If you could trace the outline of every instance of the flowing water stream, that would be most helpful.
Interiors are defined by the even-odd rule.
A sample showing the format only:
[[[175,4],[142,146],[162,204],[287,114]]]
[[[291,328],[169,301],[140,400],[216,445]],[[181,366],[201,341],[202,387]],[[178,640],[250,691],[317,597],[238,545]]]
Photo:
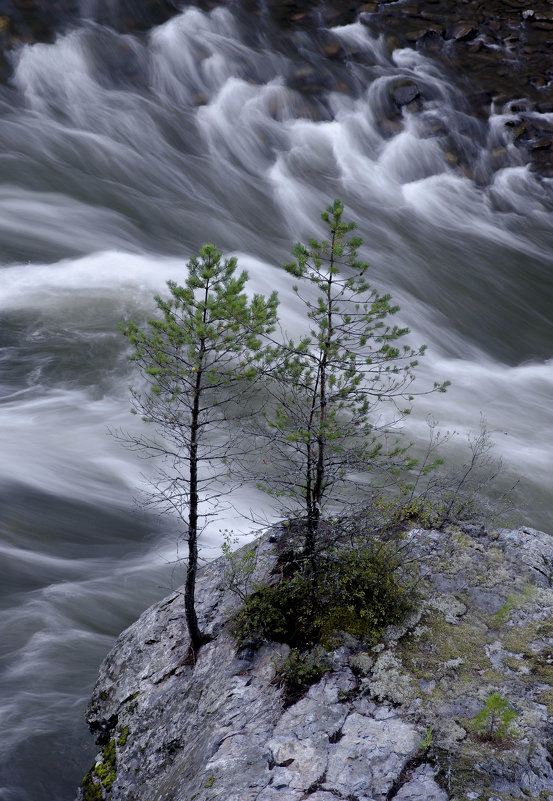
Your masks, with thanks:
[[[25,46],[18,54],[13,83],[0,94],[0,271],[0,551],[0,801],[70,801],[96,750],[83,723],[84,706],[99,664],[117,634],[175,582],[177,524],[138,511],[134,500],[150,467],[111,438],[107,427],[130,426],[128,386],[132,379],[117,323],[126,316],[144,320],[168,278],[182,279],[185,262],[206,240],[239,257],[255,291],[280,290],[284,326],[293,332],[302,324],[283,265],[293,240],[322,235],[319,213],[335,196],[343,199],[365,242],[363,256],[372,263],[372,282],[381,290],[391,290],[415,342],[429,345],[421,381],[452,380],[449,393],[421,398],[410,426],[411,437],[423,439],[427,413],[461,434],[477,429],[483,412],[509,472],[520,479],[526,522],[553,531],[549,492],[551,481],[553,284],[551,180],[541,180],[516,163],[494,175],[489,166],[495,147],[503,146],[500,108],[487,124],[472,116],[461,92],[417,51],[389,50],[359,23],[334,30],[333,38],[353,55],[347,64],[326,58],[315,38],[306,32],[279,32],[264,21],[219,8],[208,14],[191,8],[140,40],[88,23],[48,45]],[[393,103],[393,90],[414,80],[423,99],[401,113]],[[451,143],[490,180],[476,183],[451,160]],[[238,501],[244,510],[263,501],[246,491]],[[308,93],[299,90],[315,76],[322,89]],[[205,542],[217,543],[217,526]]]

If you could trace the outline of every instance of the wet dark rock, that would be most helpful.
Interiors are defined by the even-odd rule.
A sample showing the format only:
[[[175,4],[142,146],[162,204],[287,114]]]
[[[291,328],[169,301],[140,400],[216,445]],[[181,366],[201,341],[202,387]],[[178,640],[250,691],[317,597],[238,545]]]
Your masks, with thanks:
[[[322,9],[322,20],[325,25],[332,27],[347,24],[358,14],[358,3],[345,0],[342,2],[337,2],[325,4]]]
[[[147,59],[142,47],[136,40],[130,37],[120,37],[108,29],[100,31],[94,31],[93,35],[87,36],[84,40],[88,49],[89,62],[93,70],[96,80],[107,87],[117,86],[121,88],[132,87],[142,87],[147,85]]]
[[[365,21],[375,34],[382,33],[397,47],[414,47],[438,62],[440,69],[450,76],[452,83],[466,93],[471,106],[471,113],[483,120],[487,120],[491,112],[514,100],[527,99],[531,107],[543,114],[550,113],[553,72],[551,68],[551,50],[553,40],[553,4],[545,0],[537,0],[531,4],[523,0],[468,0],[441,0],[435,3],[424,0],[410,0],[405,6],[402,2],[381,4],[377,13]],[[529,149],[525,146],[523,137],[517,137],[514,144],[521,148],[522,161],[528,158]],[[549,157],[553,166],[553,151],[548,147],[539,166],[534,168],[538,173]],[[532,15],[521,16],[526,11],[534,11]],[[426,33],[418,36],[425,25]],[[549,167],[542,174],[549,175]]]
[[[528,147],[532,150],[542,150],[549,149],[553,143],[553,139],[549,137],[542,137],[542,138],[528,142]]]
[[[504,147],[499,147],[490,151],[488,159],[491,170],[494,172],[508,166],[511,162],[508,150]]]
[[[295,105],[292,110],[294,117],[298,119],[304,119],[315,122],[330,121],[332,117],[327,107],[313,98],[312,99],[305,97],[302,102]]]
[[[315,25],[312,16],[316,8],[316,0],[305,0],[304,2],[293,0],[268,0],[267,7],[271,20],[279,27],[284,29],[298,27],[311,27]]]
[[[553,164],[550,159],[545,160],[537,159],[533,159],[529,165],[530,172],[536,173],[542,177],[549,178],[553,178]]]
[[[452,28],[450,35],[450,37],[458,41],[466,41],[472,39],[476,36],[478,32],[476,28],[472,25],[468,23],[459,23]]]
[[[536,29],[548,31],[553,31],[553,21],[549,20],[539,20],[534,17],[530,21],[531,26]]]
[[[550,86],[553,81],[553,76],[549,73],[544,73],[544,74],[533,76],[529,81],[530,86],[536,89],[541,90],[546,89]],[[538,106],[542,104],[538,102]]]
[[[477,53],[483,49],[485,45],[484,46],[484,42],[480,39],[470,42],[470,43],[467,48],[470,53]]]
[[[442,48],[443,42],[443,36],[437,30],[427,30],[419,39],[418,37],[416,44],[418,49],[424,52],[437,52]]]
[[[505,127],[508,129],[511,140],[515,142],[519,140],[524,137],[527,133],[527,122],[523,120],[510,120],[505,123]]]
[[[377,12],[379,5],[377,1],[372,3],[365,3],[357,9],[359,14],[363,13],[372,14]]]
[[[191,98],[191,104],[197,107],[205,105],[209,102],[209,96],[203,93],[195,93]]]
[[[527,99],[522,99],[511,102],[508,107],[508,111],[514,114],[531,111],[533,107],[533,103]]]
[[[553,9],[549,8],[545,10],[542,8],[539,10],[534,12],[533,19],[538,20],[553,20]]]
[[[335,41],[329,41],[322,45],[322,51],[324,55],[328,58],[333,59],[339,57],[342,53],[342,48],[339,42]]]
[[[415,42],[422,38],[429,33],[428,29],[425,27],[420,27],[422,28],[417,28],[410,30],[406,32],[405,37],[409,43]]]
[[[392,117],[382,117],[377,120],[377,127],[381,136],[387,139],[391,138],[401,132],[403,128],[402,124],[400,120]]]
[[[420,97],[420,92],[418,87],[414,82],[410,82],[395,87],[392,91],[392,97],[397,106],[400,107],[407,106]]]
[[[175,0],[119,0],[115,2],[111,0],[99,0],[91,17],[101,24],[108,25],[119,31],[134,33],[147,30],[168,20],[182,9],[186,3]]]
[[[322,76],[310,65],[297,69],[289,79],[288,84],[290,87],[302,93],[313,95],[322,95],[325,90],[325,83]]]

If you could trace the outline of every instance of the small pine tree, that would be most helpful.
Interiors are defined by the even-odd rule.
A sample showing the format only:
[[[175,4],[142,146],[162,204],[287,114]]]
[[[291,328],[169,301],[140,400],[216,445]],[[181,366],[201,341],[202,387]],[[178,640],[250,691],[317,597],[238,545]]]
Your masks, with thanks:
[[[490,694],[483,709],[474,717],[473,722],[481,738],[493,742],[499,742],[503,740],[512,733],[511,725],[517,717],[517,713],[505,698],[499,693],[495,692]]]
[[[152,499],[159,507],[176,512],[185,521],[188,553],[184,603],[192,650],[196,652],[208,639],[199,627],[195,607],[195,586],[198,563],[198,539],[202,526],[200,508],[202,502],[216,503],[222,492],[220,481],[230,470],[229,459],[240,450],[230,432],[229,421],[241,405],[244,393],[258,378],[265,353],[261,339],[275,328],[277,302],[276,292],[266,299],[256,294],[250,302],[244,292],[247,273],[236,275],[237,259],[222,260],[222,254],[212,245],[205,245],[188,264],[188,277],[183,287],[169,281],[170,299],[155,298],[159,314],[143,330],[131,321],[122,325],[122,330],[134,349],[131,359],[137,364],[147,384],[147,391],[132,390],[133,410],[156,429],[158,438],[124,435],[126,444],[151,456],[160,456],[166,467],[158,471],[153,487]]]
[[[411,388],[419,358],[424,354],[425,346],[415,349],[402,342],[409,330],[389,322],[398,310],[388,294],[381,294],[366,281],[367,264],[357,259],[362,240],[352,235],[356,224],[343,221],[343,204],[337,199],[321,216],[328,229],[328,239],[296,245],[293,251],[296,260],[284,267],[297,282],[293,289],[303,303],[312,327],[309,335],[298,341],[290,340],[281,348],[279,361],[272,372],[271,392],[276,401],[274,412],[266,415],[272,442],[271,462],[277,468],[265,485],[271,492],[301,505],[305,522],[305,554],[314,567],[316,537],[323,509],[329,500],[335,505],[346,502],[355,476],[383,464],[391,467],[405,452],[396,444],[387,450],[382,435],[388,428],[379,422],[383,403],[388,402],[393,410],[392,423],[410,412]],[[445,391],[447,383],[434,384],[433,390]]]

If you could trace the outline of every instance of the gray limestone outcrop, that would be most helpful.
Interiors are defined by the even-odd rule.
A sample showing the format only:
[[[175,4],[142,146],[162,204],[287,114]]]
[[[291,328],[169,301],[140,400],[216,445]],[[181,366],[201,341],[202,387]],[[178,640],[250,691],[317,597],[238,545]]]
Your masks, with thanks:
[[[367,648],[350,636],[332,655],[332,669],[299,700],[286,707],[274,660],[286,655],[288,646],[279,644],[238,650],[226,622],[239,602],[230,590],[225,560],[213,562],[200,577],[198,591],[199,618],[214,639],[201,650],[195,665],[187,664],[187,639],[182,598],[178,591],[148,610],[119,638],[101,668],[88,713],[89,726],[99,737],[100,753],[77,794],[79,801],[263,801],[336,801],[502,801],[525,798],[553,801],[553,537],[527,528],[489,533],[480,526],[450,527],[445,531],[411,530],[407,535],[408,550],[421,566],[423,598],[418,611],[401,629],[390,628],[379,646]],[[518,713],[506,737],[488,740],[482,737],[475,719],[493,693],[498,694]],[[261,577],[275,562],[274,535],[262,537],[257,546],[257,571]]]

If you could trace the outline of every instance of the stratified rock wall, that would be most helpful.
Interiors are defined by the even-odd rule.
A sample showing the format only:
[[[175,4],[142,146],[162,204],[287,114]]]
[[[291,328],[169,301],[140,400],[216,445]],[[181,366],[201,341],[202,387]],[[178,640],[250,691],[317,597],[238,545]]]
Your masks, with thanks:
[[[285,709],[282,690],[275,681],[274,659],[286,653],[287,646],[275,644],[239,652],[224,623],[238,602],[227,587],[223,560],[207,567],[199,582],[199,619],[215,639],[201,650],[195,666],[186,665],[187,641],[181,593],[175,593],[149,610],[121,636],[102,666],[87,717],[103,748],[78,793],[79,801],[105,798],[117,801],[299,801],[308,797],[312,801],[398,799],[402,801],[459,801],[520,799],[553,800],[553,589],[553,537],[530,529],[488,533],[480,526],[467,526],[442,532],[411,530],[407,540],[425,575],[425,601],[403,630],[389,629],[384,642],[368,651],[352,639],[333,653],[333,668],[296,703]],[[500,693],[518,713],[510,734],[499,742],[486,742],[477,734],[474,718],[493,692]],[[266,574],[274,561],[274,533],[258,543],[258,575]]]

